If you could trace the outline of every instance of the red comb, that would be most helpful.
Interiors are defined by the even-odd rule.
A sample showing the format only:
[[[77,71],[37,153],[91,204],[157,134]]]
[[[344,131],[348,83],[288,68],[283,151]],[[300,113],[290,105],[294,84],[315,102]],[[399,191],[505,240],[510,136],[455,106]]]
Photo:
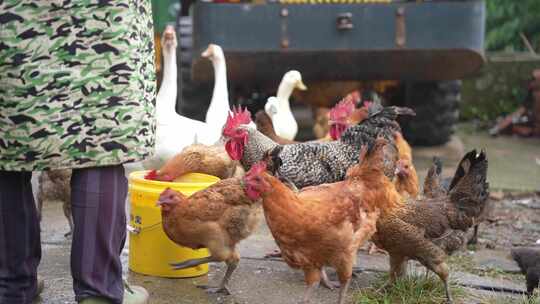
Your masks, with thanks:
[[[267,166],[266,162],[263,161],[259,161],[253,165],[252,166],[246,175],[251,176],[259,175],[260,174],[266,170]]]
[[[251,113],[246,109],[242,109],[241,107],[237,107],[233,106],[232,112],[230,112],[224,127],[223,131],[223,135],[230,137],[235,129],[239,126],[244,124],[248,124],[252,121],[251,118]]]
[[[350,100],[355,104],[362,99],[361,96],[361,94],[359,90],[356,90],[350,93],[346,96],[345,96],[344,100]]]
[[[333,121],[339,121],[348,118],[354,110],[355,108],[355,103],[352,98],[348,98],[349,96],[348,94],[348,96],[344,98],[337,104],[333,107],[329,113],[330,120]]]
[[[158,176],[157,174],[157,170],[152,170],[148,172],[144,177],[145,179],[150,180],[156,180]]]

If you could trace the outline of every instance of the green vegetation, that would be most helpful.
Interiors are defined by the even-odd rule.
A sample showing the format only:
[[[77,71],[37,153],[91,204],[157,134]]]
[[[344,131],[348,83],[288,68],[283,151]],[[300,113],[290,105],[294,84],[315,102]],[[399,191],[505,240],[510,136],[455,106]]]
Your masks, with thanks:
[[[487,11],[485,47],[488,52],[488,63],[483,69],[482,74],[478,78],[464,81],[462,92],[466,102],[460,103],[460,117],[463,121],[477,119],[482,124],[478,127],[493,126],[493,122],[497,117],[514,112],[523,101],[526,94],[526,79],[530,78],[532,70],[539,67],[539,58],[530,55],[525,40],[529,43],[531,48],[540,56],[540,0],[522,0],[518,1],[500,0],[485,0]]]
[[[408,276],[398,280],[394,285],[383,290],[378,291],[388,279],[388,275],[382,275],[370,288],[362,290],[355,294],[355,304],[383,304],[404,303],[427,304],[436,304],[445,303],[446,296],[443,284],[439,279],[433,276],[426,277],[422,275],[417,277]],[[464,297],[465,293],[464,289],[458,285],[451,284],[451,292],[456,303],[460,303],[459,299]]]
[[[515,273],[508,273],[503,270],[499,268],[488,267],[481,269],[477,267],[473,260],[472,256],[465,254],[460,253],[453,255],[448,258],[448,263],[453,271],[459,271],[471,273],[479,276],[486,277],[502,279],[510,280],[516,282],[525,283],[523,275]]]
[[[540,51],[540,17],[540,1],[536,0],[522,0],[518,1],[500,0],[486,0],[487,12],[487,22],[486,27],[487,31],[486,40],[486,48],[490,51],[511,50],[522,51],[527,49],[520,34],[522,33],[530,42],[532,46],[536,51]]]

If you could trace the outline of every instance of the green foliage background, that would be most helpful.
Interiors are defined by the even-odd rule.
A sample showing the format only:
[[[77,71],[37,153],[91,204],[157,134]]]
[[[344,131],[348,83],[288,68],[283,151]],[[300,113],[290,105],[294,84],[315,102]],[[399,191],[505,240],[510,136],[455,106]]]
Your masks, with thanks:
[[[488,51],[514,50],[519,51],[527,50],[520,36],[520,32],[523,32],[537,52],[540,52],[540,0],[486,0],[487,11],[486,38],[486,47]]]

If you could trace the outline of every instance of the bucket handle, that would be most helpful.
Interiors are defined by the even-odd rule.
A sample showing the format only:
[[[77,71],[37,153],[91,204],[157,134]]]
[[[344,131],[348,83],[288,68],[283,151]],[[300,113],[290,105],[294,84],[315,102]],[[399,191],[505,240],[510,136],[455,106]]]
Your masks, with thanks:
[[[133,234],[137,235],[140,234],[141,230],[141,228],[139,227],[134,227],[128,224],[126,228],[128,229],[126,230],[132,234]]]
[[[162,222],[159,222],[157,223],[147,227],[135,227],[128,224],[126,225],[127,231],[131,233],[131,234],[138,235],[145,230],[150,230],[157,227],[161,226]]]

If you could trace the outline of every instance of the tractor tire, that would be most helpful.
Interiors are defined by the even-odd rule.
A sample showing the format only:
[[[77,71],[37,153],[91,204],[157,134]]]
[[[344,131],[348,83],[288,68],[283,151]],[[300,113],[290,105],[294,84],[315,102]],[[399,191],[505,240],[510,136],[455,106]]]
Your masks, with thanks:
[[[179,69],[177,84],[178,91],[176,107],[177,112],[182,115],[190,118],[205,121],[205,116],[211,100],[213,88],[213,84],[209,83],[197,84],[192,81],[191,72],[192,57],[199,55],[193,53],[193,41],[192,37],[193,33],[192,20],[192,16],[179,16],[177,20],[177,28],[176,30],[179,40],[177,51],[177,65]]]
[[[405,96],[404,105],[409,107],[415,110],[416,116],[406,120],[402,125],[403,132],[406,139],[413,145],[427,146],[431,146],[444,144],[449,141],[451,136],[455,130],[455,126],[458,121],[459,115],[459,104],[461,97],[461,81],[451,81],[435,83],[419,83],[407,84],[405,88]]]

